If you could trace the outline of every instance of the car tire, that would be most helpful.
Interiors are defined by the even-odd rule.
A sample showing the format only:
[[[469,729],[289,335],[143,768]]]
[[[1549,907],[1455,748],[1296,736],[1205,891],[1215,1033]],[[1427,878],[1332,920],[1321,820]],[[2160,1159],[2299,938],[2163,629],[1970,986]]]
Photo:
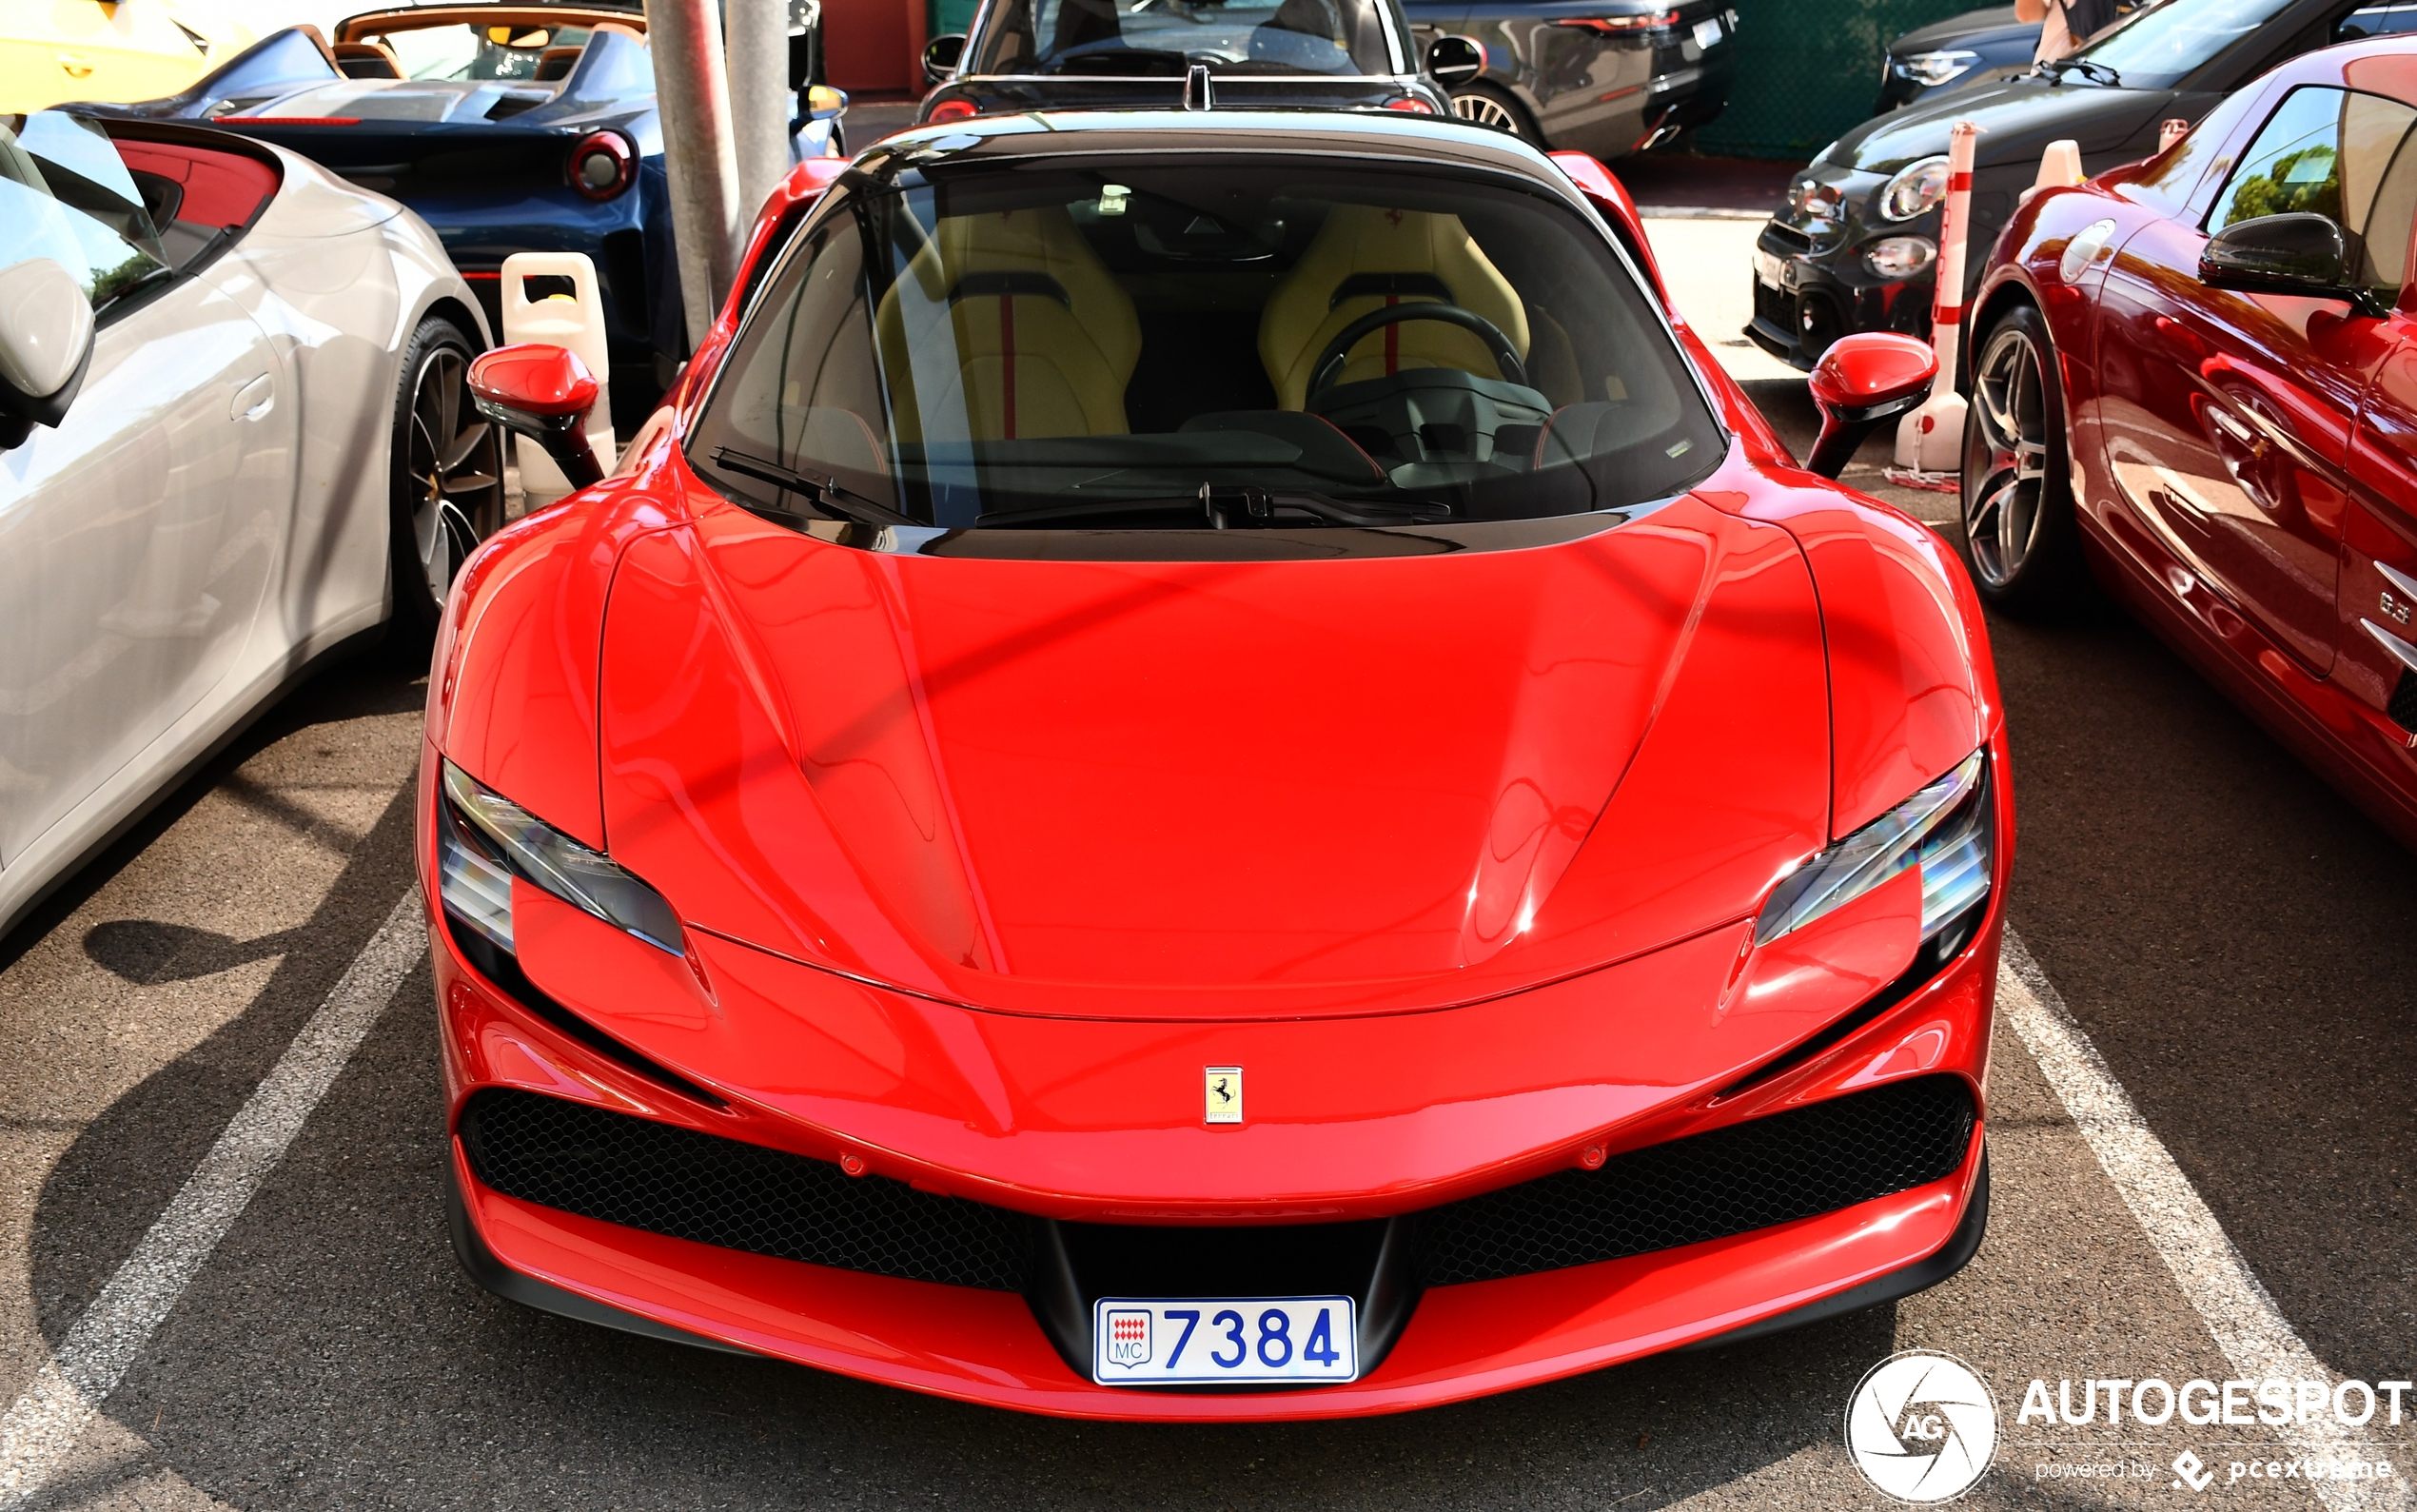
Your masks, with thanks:
[[[502,525],[504,515],[503,457],[501,433],[479,416],[468,396],[467,372],[477,344],[452,322],[440,315],[423,319],[404,349],[397,384],[391,447],[389,554],[394,632],[413,648],[431,643],[455,573],[472,550]]]
[[[2081,608],[2092,592],[2071,494],[2064,395],[2045,319],[2036,308],[2024,304],[2006,312],[1976,346],[1962,453],[1960,553],[1984,603],[2017,616],[2051,618]]]
[[[1450,91],[1455,117],[1465,123],[1503,130],[1539,147],[1543,146],[1541,134],[1523,104],[1509,91],[1491,85],[1477,82]]]

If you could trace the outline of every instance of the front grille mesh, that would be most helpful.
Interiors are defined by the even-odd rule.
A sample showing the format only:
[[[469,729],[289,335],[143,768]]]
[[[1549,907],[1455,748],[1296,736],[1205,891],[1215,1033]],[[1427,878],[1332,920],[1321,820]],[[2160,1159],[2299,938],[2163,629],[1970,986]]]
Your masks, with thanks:
[[[460,1121],[462,1139],[479,1181],[507,1196],[668,1236],[829,1267],[971,1287],[1018,1291],[1031,1264],[1031,1224],[1020,1215],[975,1202],[929,1194],[880,1176],[850,1178],[834,1164],[539,1094],[490,1089],[474,1096]]]
[[[1934,1076],[1888,1086],[1620,1155],[1594,1171],[1568,1170],[1434,1210],[1425,1216],[1419,1245],[1423,1281],[1431,1286],[1493,1279],[1603,1261],[1725,1237],[1835,1210],[1943,1178],[1960,1167],[1970,1145],[1975,1111],[1967,1086],[1958,1077]]]
[[[829,1163],[535,1093],[492,1088],[475,1094],[462,1115],[461,1135],[478,1181],[510,1197],[651,1232],[838,1268],[992,1290],[1022,1290],[1033,1263],[1035,1220],[978,1202],[933,1195],[878,1176],[850,1178]],[[1597,1171],[1565,1171],[1428,1211],[1417,1219],[1416,1265],[1422,1285],[1436,1286],[1521,1275],[1669,1248],[1818,1215],[1940,1179],[1959,1168],[1970,1146],[1976,1111],[1965,1082],[1943,1074],[1882,1087],[1615,1157]]]

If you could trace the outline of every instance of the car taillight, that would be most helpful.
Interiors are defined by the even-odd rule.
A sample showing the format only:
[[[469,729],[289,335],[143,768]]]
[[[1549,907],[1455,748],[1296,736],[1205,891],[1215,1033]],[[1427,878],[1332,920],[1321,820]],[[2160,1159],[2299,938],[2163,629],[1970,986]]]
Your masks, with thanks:
[[[1674,9],[1667,10],[1611,16],[1558,19],[1554,24],[1559,26],[1586,29],[1602,32],[1629,32],[1674,27],[1680,22],[1680,12]]]
[[[581,138],[569,153],[568,177],[572,188],[592,201],[604,201],[617,197],[630,187],[636,177],[637,156],[625,138],[613,131],[598,131]]]
[[[1410,113],[1432,115],[1437,113],[1433,107],[1417,97],[1404,97],[1385,103],[1384,109]]]
[[[960,99],[953,99],[938,103],[932,109],[927,124],[941,124],[970,119],[979,112],[971,102]]]

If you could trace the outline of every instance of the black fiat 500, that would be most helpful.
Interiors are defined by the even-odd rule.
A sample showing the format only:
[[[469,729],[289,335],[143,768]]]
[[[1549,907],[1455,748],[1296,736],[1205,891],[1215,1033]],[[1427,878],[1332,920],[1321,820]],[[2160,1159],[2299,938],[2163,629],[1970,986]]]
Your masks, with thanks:
[[[2152,0],[2080,51],[2024,76],[1942,93],[1868,121],[1827,147],[1799,174],[1759,238],[1753,273],[1755,317],[1744,334],[1772,354],[1808,370],[1839,335],[1871,329],[1928,333],[1951,127],[1969,118],[1984,128],[1976,143],[1965,296],[1975,286],[1990,248],[2053,141],[2073,139],[2091,174],[2153,154],[2166,119],[2195,123],[2228,94],[2285,61],[2324,46],[2402,29],[2417,19],[2417,6],[2395,0]]]

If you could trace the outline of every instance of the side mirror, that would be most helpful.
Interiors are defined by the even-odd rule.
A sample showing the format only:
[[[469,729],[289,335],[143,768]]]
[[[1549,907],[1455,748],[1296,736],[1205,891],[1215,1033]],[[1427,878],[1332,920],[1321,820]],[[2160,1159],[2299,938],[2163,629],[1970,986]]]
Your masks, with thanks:
[[[1808,388],[1822,417],[1822,427],[1805,469],[1824,477],[1836,479],[1862,443],[1879,425],[1922,404],[1937,375],[1937,356],[1928,344],[1905,334],[1864,332],[1843,336],[1829,346],[1809,377]]]
[[[78,281],[60,263],[47,258],[32,258],[0,269],[0,451],[23,444],[34,424],[57,427],[80,386],[88,363],[94,337],[94,314]]]
[[[961,59],[967,39],[964,34],[949,34],[933,38],[927,45],[922,55],[922,67],[927,82],[935,85],[944,81],[955,70]]]
[[[475,405],[482,417],[502,429],[535,440],[576,490],[599,481],[605,474],[586,436],[586,417],[598,399],[599,385],[577,354],[563,347],[542,344],[524,344],[493,349],[473,361],[467,378]]]
[[[809,119],[818,121],[835,119],[840,116],[849,106],[849,98],[845,92],[827,85],[816,84],[809,87],[806,92],[807,114]]]
[[[2364,313],[2379,316],[2385,312],[2373,292],[2350,285],[2358,262],[2356,240],[2331,218],[2307,211],[2261,216],[2227,226],[2211,237],[2200,255],[2199,279],[2208,287],[2240,292],[2279,294],[2348,301]]]
[[[1483,45],[1466,35],[1447,34],[1436,38],[1427,49],[1425,60],[1427,73],[1440,84],[1449,87],[1464,85],[1474,80],[1485,71],[1486,54]]]

